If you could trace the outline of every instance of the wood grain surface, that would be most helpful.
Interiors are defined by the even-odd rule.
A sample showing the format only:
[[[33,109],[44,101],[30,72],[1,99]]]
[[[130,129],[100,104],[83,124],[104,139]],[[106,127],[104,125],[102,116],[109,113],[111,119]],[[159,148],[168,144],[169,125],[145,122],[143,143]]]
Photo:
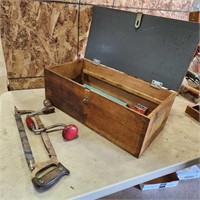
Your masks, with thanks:
[[[33,82],[35,82],[30,79],[44,76],[43,71],[44,67],[66,62],[76,59],[77,51],[77,36],[78,30],[77,5],[73,5],[52,3],[41,3],[33,1],[21,0],[14,1],[6,0],[1,2],[1,34],[5,59],[8,73],[8,79],[14,79],[18,80],[18,78],[27,80]],[[26,87],[29,88],[31,84],[25,84],[19,80],[19,84],[13,84],[12,80],[9,85],[13,89],[18,89]],[[33,87],[37,87],[38,83],[31,86]],[[42,83],[38,85],[44,86]]]

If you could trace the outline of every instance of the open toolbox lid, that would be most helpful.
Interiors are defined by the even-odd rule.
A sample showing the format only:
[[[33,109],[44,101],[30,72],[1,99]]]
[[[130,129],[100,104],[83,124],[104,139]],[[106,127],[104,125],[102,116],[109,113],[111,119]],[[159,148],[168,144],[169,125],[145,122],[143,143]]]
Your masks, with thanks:
[[[195,23],[159,17],[147,15],[143,15],[139,28],[135,28],[135,23],[137,16],[141,17],[135,13],[134,13],[106,8],[94,7],[92,20],[85,57],[91,60],[96,59],[100,60],[102,64],[106,65],[113,68],[144,80],[150,82],[154,80],[162,82],[164,87],[177,91],[178,91],[184,77],[189,66],[199,41],[199,24]]]

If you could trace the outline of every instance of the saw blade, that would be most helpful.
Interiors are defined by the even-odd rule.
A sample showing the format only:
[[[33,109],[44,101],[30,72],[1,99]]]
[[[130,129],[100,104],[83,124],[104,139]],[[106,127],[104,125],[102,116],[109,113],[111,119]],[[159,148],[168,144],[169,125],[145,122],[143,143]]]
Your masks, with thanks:
[[[30,145],[27,135],[25,131],[25,129],[22,121],[20,112],[18,112],[18,110],[15,106],[15,114],[14,114],[16,122],[20,137],[23,148],[24,153],[28,166],[32,172],[33,168],[34,169],[32,165],[34,162],[35,164],[35,159],[34,159],[32,151]]]

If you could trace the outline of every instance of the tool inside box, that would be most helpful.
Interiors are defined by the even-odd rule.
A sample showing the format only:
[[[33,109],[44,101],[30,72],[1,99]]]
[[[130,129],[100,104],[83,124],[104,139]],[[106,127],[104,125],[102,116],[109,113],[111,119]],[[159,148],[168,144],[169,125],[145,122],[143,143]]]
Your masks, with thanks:
[[[51,68],[53,71],[60,76],[71,80],[81,85],[90,91],[91,86],[93,91],[108,98],[110,95],[115,102],[123,102],[122,105],[129,107],[129,109],[133,108],[138,103],[148,108],[146,115],[148,115],[164,100],[172,93],[164,89],[158,89],[153,87],[148,83],[142,80],[110,68],[106,66],[101,65],[97,65],[86,59],[82,59],[77,61],[76,65],[72,64],[63,65]]]

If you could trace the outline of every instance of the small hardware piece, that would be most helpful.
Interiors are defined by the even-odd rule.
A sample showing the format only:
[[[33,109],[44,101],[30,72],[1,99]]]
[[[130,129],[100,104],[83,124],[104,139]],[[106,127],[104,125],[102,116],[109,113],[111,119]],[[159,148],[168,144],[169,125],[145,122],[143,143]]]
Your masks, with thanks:
[[[143,15],[143,13],[137,13],[136,19],[135,22],[135,28],[138,29],[140,27]]]
[[[134,106],[134,108],[133,109],[138,112],[144,115],[148,114],[147,113],[148,108],[147,107],[142,105],[138,103]]]
[[[83,101],[84,104],[87,105],[89,104],[89,100],[87,96],[84,96]]]
[[[93,64],[98,65],[102,62],[101,61],[97,59],[94,58],[93,60]]]
[[[152,80],[151,86],[156,87],[154,88],[160,89],[163,85],[163,83],[155,80]]]

